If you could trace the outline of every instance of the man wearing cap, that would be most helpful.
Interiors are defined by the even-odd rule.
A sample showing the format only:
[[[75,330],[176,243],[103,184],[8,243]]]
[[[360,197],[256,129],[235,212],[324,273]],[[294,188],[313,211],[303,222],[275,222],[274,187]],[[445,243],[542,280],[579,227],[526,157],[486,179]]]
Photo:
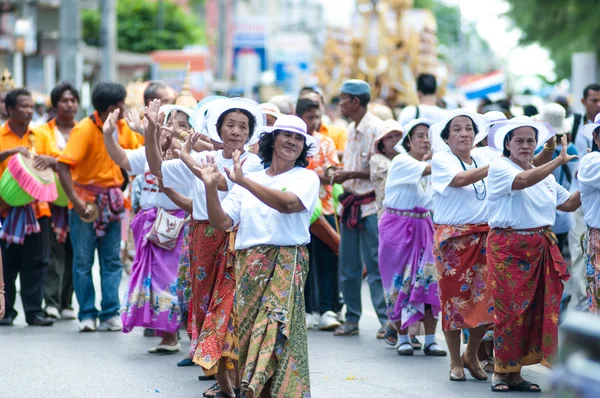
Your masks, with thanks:
[[[344,153],[344,169],[334,172],[334,182],[343,184],[345,193],[339,197],[342,204],[340,258],[341,289],[347,306],[346,322],[335,330],[335,336],[357,335],[359,331],[358,324],[362,310],[360,293],[361,289],[363,264],[366,265],[371,298],[381,325],[387,324],[387,315],[381,279],[378,264],[378,223],[374,189],[370,179],[370,159],[374,152],[374,140],[382,121],[367,110],[370,99],[370,86],[362,80],[348,80],[342,85],[340,105],[342,114],[353,122],[348,126],[348,140]],[[377,337],[382,339],[385,332],[383,326],[378,332]]]

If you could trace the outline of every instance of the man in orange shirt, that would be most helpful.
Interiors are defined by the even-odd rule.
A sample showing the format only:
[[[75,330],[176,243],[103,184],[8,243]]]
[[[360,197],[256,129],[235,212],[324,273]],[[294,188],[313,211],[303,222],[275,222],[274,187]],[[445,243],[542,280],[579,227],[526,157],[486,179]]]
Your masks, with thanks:
[[[21,294],[27,323],[32,326],[50,326],[54,322],[48,318],[42,309],[42,304],[45,274],[49,261],[50,211],[47,203],[35,203],[19,207],[9,207],[7,211],[0,215],[2,227],[0,234],[0,244],[4,266],[3,274],[6,285],[6,316],[0,323],[5,326],[12,325],[17,312],[14,308],[16,293],[15,280],[20,274]],[[31,130],[30,125],[33,114],[34,104],[31,94],[26,89],[15,89],[8,93],[5,100],[9,118],[6,124],[0,128],[0,175],[7,169],[9,158],[18,153],[31,157],[31,149],[35,154],[34,167],[38,169],[56,168],[56,158],[60,153],[50,136],[44,130]]]
[[[118,292],[122,271],[122,265],[120,257],[121,221],[124,215],[124,199],[121,189],[124,179],[121,169],[110,157],[104,145],[102,127],[110,112],[118,109],[120,119],[123,115],[126,90],[122,85],[113,83],[100,83],[93,89],[92,100],[95,112],[82,120],[74,127],[66,146],[58,160],[59,177],[65,192],[72,205],[69,221],[73,251],[73,280],[77,299],[80,307],[78,316],[80,331],[96,331],[96,320],[101,321],[97,328],[100,331],[119,331],[123,327],[118,313],[120,305]],[[98,251],[102,282],[102,308],[99,312],[95,305],[95,292],[91,273],[96,247]],[[135,149],[141,146],[132,130],[126,127],[124,123],[119,123],[115,133],[118,143],[125,149]],[[91,217],[90,203],[96,204],[100,214],[92,224],[82,221]]]

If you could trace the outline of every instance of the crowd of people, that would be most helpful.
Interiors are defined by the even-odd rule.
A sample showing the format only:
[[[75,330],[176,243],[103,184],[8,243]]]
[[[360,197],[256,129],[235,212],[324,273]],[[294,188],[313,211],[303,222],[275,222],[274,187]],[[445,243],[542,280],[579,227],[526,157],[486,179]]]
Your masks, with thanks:
[[[418,349],[428,356],[450,358],[449,381],[491,379],[491,391],[541,391],[539,386],[521,378],[521,367],[540,363],[550,366],[557,353],[559,315],[571,297],[563,292],[565,282],[576,297],[578,310],[600,311],[600,84],[586,87],[582,101],[587,113],[569,117],[563,105],[548,103],[537,116],[513,116],[508,108],[489,102],[476,112],[439,107],[434,76],[422,75],[416,80],[421,104],[405,107],[396,119],[392,110],[371,98],[371,86],[362,80],[347,80],[340,89],[338,112],[328,113],[324,96],[317,87],[305,87],[296,100],[280,95],[261,105],[247,98],[207,97],[198,102],[186,93],[172,99],[164,82],[150,82],[144,93],[145,109],[125,109],[126,88],[117,83],[98,83],[92,93],[93,113],[77,122],[80,94],[70,83],[59,83],[50,94],[54,118],[32,127],[35,102],[27,89],[14,89],[3,95],[5,121],[0,129],[0,249],[0,326],[11,326],[18,314],[15,307],[17,276],[26,322],[31,326],[51,326],[57,319],[77,319],[79,332],[130,332],[137,327],[162,340],[148,353],[187,353],[178,366],[201,366],[204,379],[217,379],[204,395],[219,397],[310,397],[307,329],[317,328],[341,336],[358,335],[362,312],[361,289],[365,277],[380,327],[375,337],[395,347],[399,356],[412,356]],[[132,233],[135,252],[124,299],[118,298],[123,269],[121,246]],[[92,270],[96,255],[100,266],[101,305],[98,310]],[[435,340],[439,320],[444,334],[447,351]],[[182,348],[180,334],[188,334],[189,346]],[[78,314],[71,301],[75,292]]]

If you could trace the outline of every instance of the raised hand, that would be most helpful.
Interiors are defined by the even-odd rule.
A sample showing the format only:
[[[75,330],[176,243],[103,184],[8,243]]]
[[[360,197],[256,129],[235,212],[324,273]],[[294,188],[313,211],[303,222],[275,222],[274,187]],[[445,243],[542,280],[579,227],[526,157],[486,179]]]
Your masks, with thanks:
[[[137,108],[133,108],[131,109],[130,109],[125,117],[125,120],[130,129],[136,132],[141,133],[142,131],[142,123],[139,110]]]
[[[243,185],[245,178],[242,167],[246,159],[240,161],[241,152],[239,150],[235,150],[233,154],[233,168],[231,169],[225,168],[225,171],[229,179],[233,182],[239,185]]]
[[[147,122],[149,128],[153,128],[155,130],[157,125],[159,124],[158,118],[159,118],[160,107],[161,105],[160,100],[156,99],[151,101],[145,109],[144,115]]]
[[[193,133],[187,136],[185,142],[181,151],[181,153],[190,154],[193,148],[196,143],[200,138],[200,134],[196,132]]]
[[[104,123],[102,128],[103,134],[107,135],[111,135],[114,133],[119,116],[120,112],[120,111],[117,107],[117,109],[110,113]]]
[[[193,173],[199,178],[203,181],[207,188],[212,188],[216,189],[221,177],[221,173],[220,173],[214,158],[213,156],[207,155],[206,158],[201,160],[200,164],[193,167]]]
[[[566,164],[571,161],[578,158],[578,156],[574,155],[569,155],[567,152],[568,145],[568,141],[566,135],[561,136],[561,142],[562,148],[560,153],[558,157],[560,160],[560,164],[562,165]]]

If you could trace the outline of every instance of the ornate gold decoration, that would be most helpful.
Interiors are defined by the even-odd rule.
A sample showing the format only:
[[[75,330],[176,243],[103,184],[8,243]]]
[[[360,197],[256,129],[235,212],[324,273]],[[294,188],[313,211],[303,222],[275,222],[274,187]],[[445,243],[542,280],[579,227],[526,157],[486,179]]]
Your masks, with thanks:
[[[16,87],[15,86],[14,80],[9,70],[5,69],[2,74],[0,78],[0,92],[7,92],[12,90]]]

